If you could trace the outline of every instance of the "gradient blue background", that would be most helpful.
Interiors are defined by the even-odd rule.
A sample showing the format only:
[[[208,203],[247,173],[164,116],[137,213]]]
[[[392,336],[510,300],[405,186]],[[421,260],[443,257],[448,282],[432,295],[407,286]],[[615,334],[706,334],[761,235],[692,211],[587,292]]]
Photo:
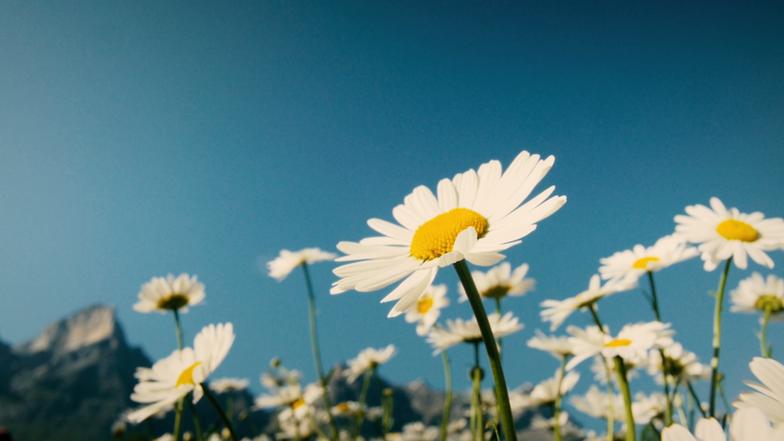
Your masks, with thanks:
[[[301,273],[277,284],[259,268],[282,248],[316,246],[332,250],[336,241],[368,236],[367,217],[391,218],[391,209],[417,184],[435,185],[437,180],[494,158],[506,164],[523,148],[559,158],[544,185],[556,184],[570,202],[509,254],[511,263],[528,262],[539,286],[534,294],[509,304],[527,328],[507,341],[506,364],[510,385],[543,379],[557,366],[548,355],[524,348],[524,342],[540,327],[537,303],[547,298],[562,298],[583,290],[602,257],[640,242],[648,244],[673,230],[672,217],[688,205],[720,196],[728,205],[781,217],[784,169],[784,12],[781,5],[727,3],[632,5],[622,1],[593,4],[413,2],[236,2],[232,3],[92,2],[6,2],[0,19],[0,339],[17,343],[35,336],[43,326],[69,312],[97,302],[115,305],[131,341],[159,358],[174,349],[171,318],[132,312],[139,286],[154,275],[183,272],[196,273],[207,286],[207,303],[183,317],[189,339],[205,323],[232,320],[239,338],[220,374],[256,378],[274,354],[312,378]],[[396,343],[401,353],[381,372],[398,383],[421,377],[440,388],[441,362],[402,319],[386,320],[388,307],[377,303],[384,293],[328,297],[331,264],[316,266],[324,360],[330,365],[353,356],[360,348]],[[680,341],[706,359],[709,347],[712,298],[719,273],[704,273],[697,260],[660,273],[659,282],[664,317],[674,323]],[[726,315],[724,361],[732,397],[750,375],[746,364],[758,351],[755,316]],[[612,326],[651,318],[639,293],[627,293],[602,303],[601,313]],[[463,386],[470,355],[463,349],[454,351],[456,375]],[[770,335],[779,355],[784,327],[774,323]],[[439,277],[455,294],[455,278],[448,268]],[[447,314],[467,317],[468,307],[461,303]],[[731,271],[730,288],[750,272]],[[779,276],[784,263],[781,252],[775,254]]]

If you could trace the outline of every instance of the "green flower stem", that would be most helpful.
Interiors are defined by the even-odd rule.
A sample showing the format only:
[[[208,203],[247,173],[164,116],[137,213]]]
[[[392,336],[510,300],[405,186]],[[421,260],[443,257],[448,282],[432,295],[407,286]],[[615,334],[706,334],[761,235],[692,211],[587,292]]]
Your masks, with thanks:
[[[499,353],[494,336],[487,317],[483,304],[465,260],[461,260],[453,265],[465,290],[481,332],[495,382],[497,409],[506,441],[516,441],[517,438],[508,395],[508,391]]]
[[[665,401],[665,408],[664,423],[666,428],[671,425],[673,421],[673,408],[672,401],[673,397],[670,393],[670,385],[667,374],[668,368],[668,364],[663,349],[659,348],[658,351],[660,355]],[[647,276],[651,292],[651,304],[656,320],[661,322],[661,316],[654,276],[652,271],[647,271]]]
[[[441,354],[444,372],[445,390],[444,406],[440,428],[440,441],[446,441],[448,434],[448,427],[450,419],[453,395],[452,374],[450,362],[446,349]]]
[[[700,413],[703,418],[707,416],[706,413],[702,407],[702,403],[693,386],[691,382],[687,378],[685,381],[688,390],[695,404],[697,409]]]
[[[484,441],[484,426],[481,393],[481,383],[483,376],[483,372],[479,363],[479,356],[478,343],[474,343],[474,356],[475,362],[470,372],[470,376],[472,383],[471,406],[471,413],[473,441]]]
[[[196,440],[201,441],[203,439],[201,427],[201,421],[198,415],[196,410],[196,406],[193,404],[192,400],[188,400],[189,409],[191,413],[193,425],[194,425],[194,429]]]
[[[367,400],[367,396],[372,377],[373,377],[377,368],[376,366],[373,366],[365,372],[363,378],[363,383],[361,387],[360,394],[358,399],[359,409],[355,418],[354,431],[355,440],[360,438],[362,425],[366,413],[365,409]]]
[[[565,374],[565,368],[568,356],[562,356],[560,368],[558,372],[557,387],[556,399],[555,399],[553,412],[554,424],[553,428],[554,430],[554,437],[555,441],[562,441],[562,436],[559,418],[561,412],[562,392],[562,385]]]
[[[623,359],[619,356],[614,356],[614,362],[618,381],[624,403],[626,420],[626,433],[625,437],[626,441],[636,441],[636,429],[633,412],[632,411],[632,399],[628,382],[626,368]]]
[[[724,269],[721,276],[716,296],[713,321],[713,336],[712,343],[713,349],[711,363],[711,383],[709,401],[709,417],[715,417],[716,405],[716,396],[719,380],[719,357],[721,342],[721,316],[723,307],[723,303],[728,275],[730,269],[732,258],[726,260]]]
[[[393,392],[391,388],[385,388],[383,391],[383,399],[382,406],[383,410],[382,423],[382,436],[383,440],[387,440],[387,436],[391,429],[393,424],[393,411],[394,401]]]
[[[230,433],[230,437],[231,441],[238,441],[237,437],[231,422],[223,410],[215,396],[209,391],[209,389],[205,383],[201,383],[201,387],[205,395],[213,406],[220,417],[223,423]]]
[[[303,262],[301,266],[303,270],[307,288],[309,324],[311,341],[311,346],[316,372],[323,390],[322,399],[327,412],[330,429],[333,441],[338,441],[339,433],[332,412],[332,405],[328,386],[322,365],[320,347],[318,338],[317,321],[317,314],[314,290],[307,262]]]
[[[606,357],[602,354],[600,354],[607,380],[608,402],[607,436],[607,441],[614,441],[615,418],[614,407],[612,399],[614,392],[612,385],[612,374]],[[595,304],[586,305],[594,322],[603,334],[605,331],[604,326],[598,315]]]
[[[766,307],[764,311],[761,327],[760,338],[761,355],[765,358],[771,358],[772,354],[772,350],[771,346],[767,342],[767,330],[772,311],[770,307]]]
[[[184,409],[184,401],[185,397],[181,397],[176,403],[175,408],[175,417],[173,435],[175,441],[179,441],[180,438],[182,414]],[[178,348],[179,350],[183,350],[183,333],[178,309],[173,309],[173,315],[175,323],[175,330]]]

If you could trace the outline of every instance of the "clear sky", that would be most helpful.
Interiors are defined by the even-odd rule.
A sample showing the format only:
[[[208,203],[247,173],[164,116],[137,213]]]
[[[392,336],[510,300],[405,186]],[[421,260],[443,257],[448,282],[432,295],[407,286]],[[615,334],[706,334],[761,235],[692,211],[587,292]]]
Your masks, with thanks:
[[[620,2],[557,4],[549,2],[281,2],[93,2],[5,2],[0,19],[0,335],[5,341],[22,342],[67,312],[98,302],[115,305],[131,341],[158,358],[174,349],[171,318],[132,312],[138,288],[152,276],[180,272],[196,273],[207,286],[207,303],[183,317],[189,337],[207,322],[234,321],[239,338],[220,374],[256,378],[274,354],[311,376],[303,281],[299,272],[280,284],[266,277],[259,264],[275,256],[279,249],[314,246],[332,250],[337,242],[368,236],[367,217],[391,218],[391,210],[415,185],[428,184],[493,158],[507,164],[523,148],[558,158],[545,182],[569,197],[568,204],[507,255],[513,264],[528,262],[539,285],[535,293],[508,304],[526,323],[525,331],[508,340],[505,361],[511,385],[543,379],[557,366],[546,355],[524,348],[524,343],[541,325],[537,305],[542,299],[567,297],[585,288],[601,257],[639,242],[649,244],[673,230],[673,217],[687,205],[718,196],[732,207],[784,216],[784,11],[780,5],[677,2],[645,6]],[[387,320],[388,305],[378,305],[383,293],[328,296],[331,264],[315,266],[325,362],[332,364],[367,346],[395,342],[401,353],[381,372],[399,383],[421,377],[440,387],[441,362],[403,319]],[[680,341],[707,360],[715,273],[705,274],[697,260],[661,273],[659,280],[664,318],[675,323]],[[733,396],[749,374],[746,364],[757,351],[755,316],[726,315],[724,360]],[[600,309],[611,325],[652,318],[642,297],[636,291],[607,300]],[[469,361],[467,350],[454,351],[456,377],[465,378]],[[784,353],[784,326],[774,323],[770,335],[778,353]],[[456,278],[448,269],[439,275],[454,298]],[[460,303],[447,315],[468,317],[468,306]],[[784,276],[784,259],[779,251],[774,272]],[[730,286],[749,273],[732,270]]]

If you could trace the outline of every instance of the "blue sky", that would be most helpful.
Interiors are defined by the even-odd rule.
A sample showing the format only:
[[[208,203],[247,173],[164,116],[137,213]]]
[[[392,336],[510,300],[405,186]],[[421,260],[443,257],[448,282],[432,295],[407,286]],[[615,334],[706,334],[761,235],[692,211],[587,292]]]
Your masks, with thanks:
[[[131,308],[140,285],[156,274],[194,272],[207,285],[207,303],[184,316],[189,337],[206,323],[229,320],[235,323],[239,338],[221,373],[255,379],[274,354],[287,364],[311,374],[303,282],[298,273],[280,284],[266,277],[259,265],[282,249],[315,246],[333,250],[336,241],[365,237],[367,217],[391,218],[391,209],[417,184],[435,185],[437,180],[494,158],[506,164],[523,148],[558,158],[544,185],[555,184],[570,202],[507,256],[513,264],[528,262],[538,290],[508,305],[526,323],[526,330],[506,342],[508,378],[512,385],[543,379],[557,366],[547,356],[524,348],[524,341],[540,328],[537,303],[547,298],[562,298],[583,290],[602,256],[671,233],[675,214],[714,195],[741,209],[782,217],[781,190],[784,185],[784,18],[781,5],[701,4],[640,5],[617,2],[595,4],[412,2],[237,2],[232,4],[137,2],[7,3],[0,15],[0,134],[0,339],[19,343],[68,312],[97,302],[115,305],[131,341],[158,358],[173,349],[174,338],[169,317],[135,314]],[[316,266],[324,359],[329,365],[352,356],[361,348],[396,343],[401,353],[382,373],[399,383],[421,377],[440,386],[440,362],[402,319],[386,320],[387,306],[377,304],[383,293],[329,297],[330,264]],[[661,273],[659,280],[663,316],[675,324],[680,341],[707,359],[716,273],[705,274],[696,260]],[[757,352],[755,316],[726,315],[724,360],[733,396],[749,376],[746,364]],[[651,317],[639,293],[629,293],[602,303],[602,316],[614,326]],[[468,374],[468,350],[454,352],[456,377]],[[454,296],[456,278],[448,269],[439,276]],[[784,326],[773,324],[771,341],[781,342]],[[449,316],[468,316],[467,304],[450,309]],[[730,287],[749,273],[732,270]],[[778,252],[776,274],[782,275],[784,260]]]

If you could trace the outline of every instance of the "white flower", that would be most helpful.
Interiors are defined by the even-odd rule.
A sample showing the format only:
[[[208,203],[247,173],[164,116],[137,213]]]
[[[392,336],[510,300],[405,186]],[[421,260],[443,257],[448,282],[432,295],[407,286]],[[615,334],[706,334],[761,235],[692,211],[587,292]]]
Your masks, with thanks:
[[[155,363],[152,368],[138,368],[135,377],[139,380],[130,399],[145,405],[128,414],[128,420],[136,424],[165,409],[170,409],[177,400],[193,391],[193,403],[198,402],[203,393],[200,386],[225,358],[233,343],[235,337],[232,323],[208,325],[195,336],[193,349],[188,347],[175,351],[169,356]]]
[[[784,279],[771,275],[764,279],[759,273],[754,272],[751,276],[741,281],[738,286],[731,294],[731,311],[735,312],[756,313],[763,313],[767,310],[775,316],[780,316],[784,309]]]
[[[453,346],[463,342],[472,343],[480,343],[482,339],[481,331],[475,317],[465,320],[461,319],[447,320],[445,327],[434,327],[431,331],[427,338],[428,342],[434,347],[434,354],[437,354]],[[510,311],[502,316],[497,313],[492,313],[488,314],[488,320],[494,336],[498,339],[519,331],[523,329],[523,325],[519,321]]]
[[[540,305],[544,308],[540,313],[541,320],[551,322],[551,332],[556,329],[574,312],[582,308],[586,308],[594,304],[603,298],[627,290],[632,289],[635,285],[627,281],[620,281],[612,280],[602,285],[601,280],[599,275],[593,275],[590,280],[588,289],[579,293],[572,297],[562,300],[557,300],[551,299],[543,301]]]
[[[525,278],[530,267],[526,264],[522,264],[512,272],[511,266],[508,262],[504,262],[491,268],[487,272],[477,271],[472,271],[472,275],[478,292],[484,298],[499,299],[508,296],[522,296],[532,291],[535,285],[535,280],[530,278]],[[458,288],[461,295],[460,302],[465,302],[467,298],[463,285],[459,284]]]
[[[686,244],[680,236],[670,235],[660,238],[652,247],[645,247],[639,244],[628,250],[616,252],[611,256],[601,259],[600,273],[603,279],[620,279],[635,282],[647,272],[655,272],[696,256],[699,254],[697,249]]]
[[[556,372],[554,376],[547,379],[536,385],[524,401],[522,408],[531,408],[554,403],[558,394],[558,389],[559,373]],[[567,372],[564,376],[561,382],[560,392],[562,397],[572,390],[578,381],[580,376],[577,372]]]
[[[283,410],[280,412],[281,418],[302,418],[311,413],[316,403],[324,394],[324,390],[319,384],[309,384],[303,389],[299,383],[293,383],[272,388],[269,394],[263,394],[256,398],[254,408],[259,409],[275,408],[279,407]]]
[[[616,380],[611,362],[605,365],[605,360],[600,357],[594,357],[590,368],[594,376],[595,381],[601,384],[605,385]],[[625,364],[627,379],[631,380],[638,377],[638,371],[636,366],[628,361],[626,361]]]
[[[740,394],[737,400],[733,404],[736,408],[743,409],[751,407],[756,408],[763,412],[767,418],[777,425],[784,425],[784,365],[772,359],[756,357],[749,364],[750,369],[761,383],[745,383],[756,392],[745,392]]]
[[[449,305],[449,301],[446,296],[447,290],[446,285],[434,285],[421,294],[414,307],[410,308],[406,314],[405,318],[408,323],[417,323],[416,331],[418,335],[423,336],[427,334],[436,322],[442,309]]]
[[[636,393],[632,405],[632,411],[634,416],[635,424],[646,424],[656,417],[664,413],[666,406],[666,400],[664,394],[660,393],[652,393],[648,395],[644,393]],[[675,406],[680,402],[676,396],[677,402]]]
[[[607,419],[611,416],[617,420],[624,414],[625,409],[623,399],[619,394],[608,394],[602,391],[595,385],[591,385],[589,389],[584,395],[578,396],[573,396],[570,401],[576,409],[594,418]]]
[[[333,415],[338,416],[352,416],[357,414],[362,408],[362,407],[358,402],[354,401],[344,401],[338,403],[332,407],[331,411]]]
[[[420,422],[412,422],[414,423],[409,423],[404,426],[401,435],[401,439],[404,441],[436,441],[439,437],[439,427],[427,426]]]
[[[138,295],[138,302],[133,306],[134,310],[141,313],[174,311],[187,312],[188,307],[200,304],[205,298],[204,285],[198,281],[196,277],[183,273],[176,277],[170,274],[165,277],[155,277],[143,285]]]
[[[732,441],[781,441],[784,437],[784,426],[772,427],[762,412],[754,408],[739,409],[734,415],[730,424],[730,432]],[[686,428],[676,423],[662,431],[662,441],[726,441],[727,438],[721,426],[715,419],[701,419],[697,424],[694,436]]]
[[[575,356],[568,362],[566,367],[570,370],[586,359],[601,354],[607,359],[611,359],[616,356],[635,365],[639,365],[647,361],[648,352],[652,349],[660,348],[671,344],[673,332],[670,328],[670,324],[654,321],[650,322],[625,325],[615,338],[606,334],[601,334],[601,339],[598,338],[599,332],[598,328],[594,326],[584,330],[571,326],[566,331],[573,335],[571,341],[574,348]]]
[[[679,380],[684,380],[707,379],[710,375],[710,367],[699,362],[698,357],[693,353],[687,350],[679,343],[674,342],[661,348],[667,361],[667,373],[670,383],[675,383]],[[649,353],[648,368],[649,374],[656,376],[657,381],[662,382],[662,362],[660,353],[654,350]]]
[[[335,259],[336,254],[324,251],[318,248],[305,248],[298,251],[292,251],[284,249],[280,251],[279,256],[267,263],[267,267],[269,276],[279,281],[284,279],[295,269],[303,264],[311,264],[326,261],[331,261]]]
[[[166,433],[154,439],[153,441],[174,441],[174,437],[172,434]]]
[[[450,179],[443,179],[438,183],[437,196],[425,186],[417,186],[392,212],[397,224],[378,219],[370,219],[367,224],[381,235],[364,239],[359,242],[340,242],[336,247],[346,255],[336,259],[342,262],[351,262],[332,271],[340,278],[333,285],[330,293],[337,294],[352,290],[363,292],[377,291],[403,279],[381,302],[397,301],[388,316],[394,317],[408,310],[431,284],[439,269],[464,259],[476,265],[491,266],[505,257],[499,253],[517,244],[535,229],[538,223],[558,210],[567,200],[562,196],[551,197],[555,187],[550,187],[523,204],[534,188],[547,173],[554,163],[554,156],[541,160],[539,156],[521,152],[503,174],[500,162],[494,160],[481,165],[478,171],[471,169]]]
[[[547,352],[559,360],[567,356],[571,356],[573,353],[573,349],[569,337],[561,336],[548,336],[537,330],[534,337],[528,340],[527,345],[532,348]]]
[[[313,422],[307,417],[300,418],[291,413],[286,413],[282,412],[278,414],[278,427],[281,431],[277,433],[277,439],[307,439],[313,434],[314,428]]]
[[[221,379],[216,379],[210,382],[209,386],[211,390],[218,394],[234,392],[240,392],[246,390],[250,382],[246,379],[236,378],[219,378]]]
[[[387,363],[396,353],[395,345],[391,344],[383,348],[367,348],[361,351],[355,358],[348,361],[348,367],[345,374],[348,382],[353,383],[360,376],[370,369],[374,369],[378,366]]]
[[[781,248],[784,243],[784,220],[777,218],[765,219],[763,213],[757,212],[748,214],[742,213],[736,208],[727,209],[718,198],[714,197],[710,199],[710,208],[700,204],[687,206],[685,210],[687,215],[675,215],[676,232],[689,242],[699,244],[699,248],[706,272],[714,270],[721,261],[731,258],[738,268],[743,269],[747,268],[747,256],[759,264],[770,268],[774,267],[774,261],[764,252]]]

